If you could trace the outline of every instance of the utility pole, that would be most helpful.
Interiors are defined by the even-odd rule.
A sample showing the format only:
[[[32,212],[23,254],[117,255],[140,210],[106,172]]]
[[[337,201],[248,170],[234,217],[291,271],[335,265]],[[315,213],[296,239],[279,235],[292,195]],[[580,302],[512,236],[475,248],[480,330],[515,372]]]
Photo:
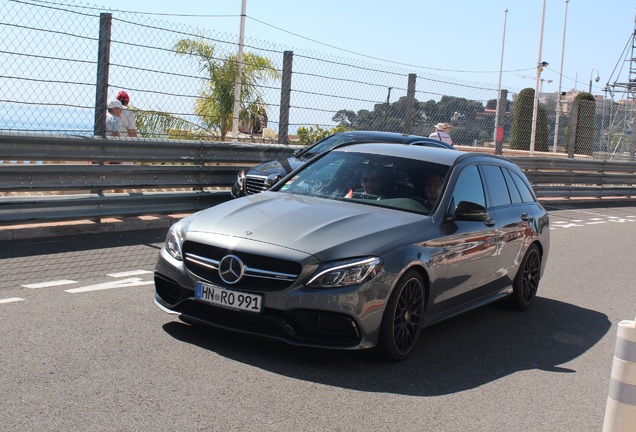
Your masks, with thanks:
[[[543,0],[543,4],[541,25],[539,47],[536,78],[535,89],[535,93],[532,124],[530,147],[530,156],[533,156],[535,147],[538,112],[539,100],[539,94],[541,74],[543,68],[549,64],[541,61],[542,53],[542,47],[544,27],[545,17],[546,0]]]
[[[502,110],[505,114],[506,109],[505,109],[507,98],[507,91],[505,98],[502,98],[502,94],[501,85],[503,64],[505,41],[507,17],[508,9],[506,8],[504,12],[504,20],[501,55],[500,64],[496,110],[495,119],[494,142],[495,140],[495,153],[501,156],[502,152],[503,128],[500,127],[500,119]],[[501,108],[503,103],[503,109]]]
[[[557,96],[555,128],[553,149],[553,153],[556,153],[558,145],[559,133],[559,129],[561,112],[562,94],[561,96],[562,88],[562,84],[564,51],[566,32],[567,16],[568,6],[569,0],[565,0],[565,13],[563,30],[561,58],[559,76],[559,80]]]
[[[242,0],[239,45],[237,59],[237,73],[235,85],[233,114],[232,135],[233,139],[238,139],[238,130],[241,102],[242,81],[243,59],[243,49],[245,28],[246,6],[246,0]]]

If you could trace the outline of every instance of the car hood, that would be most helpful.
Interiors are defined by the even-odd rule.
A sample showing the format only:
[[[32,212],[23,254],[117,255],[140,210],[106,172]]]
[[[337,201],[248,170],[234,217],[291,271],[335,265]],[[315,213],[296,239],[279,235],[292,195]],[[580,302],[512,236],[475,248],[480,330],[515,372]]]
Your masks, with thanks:
[[[215,237],[222,236],[235,238],[234,244],[247,240],[284,248],[311,255],[322,261],[372,254],[384,246],[428,229],[433,224],[430,217],[396,210],[386,209],[360,204],[273,192],[265,192],[223,203],[202,212],[191,221],[187,232],[200,240],[206,238],[199,233],[208,233]]]
[[[268,176],[272,174],[278,174],[282,176],[286,175],[306,162],[305,160],[294,157],[290,157],[290,158],[278,160],[270,161],[254,167],[250,168],[246,175]]]

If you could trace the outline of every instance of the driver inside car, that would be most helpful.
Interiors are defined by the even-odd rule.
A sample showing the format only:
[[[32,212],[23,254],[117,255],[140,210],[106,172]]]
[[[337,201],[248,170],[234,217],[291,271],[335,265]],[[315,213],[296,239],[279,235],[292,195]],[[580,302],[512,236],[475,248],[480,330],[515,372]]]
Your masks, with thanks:
[[[373,169],[366,169],[360,177],[360,182],[361,188],[355,190],[351,187],[345,196],[347,198],[368,198],[370,197],[379,199],[381,198],[385,198],[391,190],[392,180],[388,175],[384,175]]]

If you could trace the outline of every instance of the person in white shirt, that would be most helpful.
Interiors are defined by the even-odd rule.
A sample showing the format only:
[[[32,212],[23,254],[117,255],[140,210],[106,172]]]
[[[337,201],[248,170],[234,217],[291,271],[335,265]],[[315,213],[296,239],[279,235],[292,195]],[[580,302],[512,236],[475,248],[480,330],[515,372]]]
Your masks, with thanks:
[[[110,102],[107,106],[106,121],[105,120],[106,130],[106,136],[112,136],[117,137],[121,136],[121,117],[123,106],[118,100],[115,100]]]
[[[123,110],[121,116],[121,136],[126,137],[137,137],[137,131],[136,124],[135,115],[128,107],[129,102],[130,100],[129,96],[124,90],[118,93],[116,98],[123,106]]]
[[[448,144],[453,145],[452,140],[449,134],[451,126],[447,123],[439,123],[435,125],[436,131],[430,134],[428,138],[436,139],[444,142]]]

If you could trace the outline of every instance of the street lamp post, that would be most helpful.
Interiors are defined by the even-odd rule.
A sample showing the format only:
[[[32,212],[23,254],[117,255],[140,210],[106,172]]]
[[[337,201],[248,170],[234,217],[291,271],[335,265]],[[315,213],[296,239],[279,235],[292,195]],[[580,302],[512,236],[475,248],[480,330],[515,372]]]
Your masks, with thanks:
[[[539,100],[539,93],[541,74],[543,67],[546,67],[549,63],[541,61],[542,53],[542,47],[544,27],[545,18],[546,0],[544,0],[543,3],[540,36],[538,58],[537,70],[535,88],[535,93],[532,124],[530,146],[530,156],[533,156],[535,147],[538,112]]]
[[[563,65],[566,32],[567,16],[568,6],[569,0],[565,0],[565,11],[563,31],[561,60],[560,64],[559,79],[556,108],[555,131],[554,138],[553,153],[556,153],[558,144],[559,134],[559,128],[561,112],[562,94],[561,95],[562,89]]]
[[[505,108],[507,97],[503,102],[502,99],[502,95],[501,86],[503,63],[505,42],[506,28],[508,9],[506,8],[504,12],[504,21],[502,43],[501,58],[500,62],[499,77],[496,108],[495,119],[494,141],[495,143],[496,154],[501,154],[502,149],[501,148],[502,145],[501,142],[503,138],[503,130],[500,130],[500,117],[502,109],[505,113]],[[502,107],[502,103],[505,105]]]
[[[589,87],[588,92],[591,93],[592,91],[592,77],[595,70],[596,70],[596,77],[594,78],[595,82],[599,82],[600,78],[599,72],[597,68],[593,68],[591,71],[589,83]]]

